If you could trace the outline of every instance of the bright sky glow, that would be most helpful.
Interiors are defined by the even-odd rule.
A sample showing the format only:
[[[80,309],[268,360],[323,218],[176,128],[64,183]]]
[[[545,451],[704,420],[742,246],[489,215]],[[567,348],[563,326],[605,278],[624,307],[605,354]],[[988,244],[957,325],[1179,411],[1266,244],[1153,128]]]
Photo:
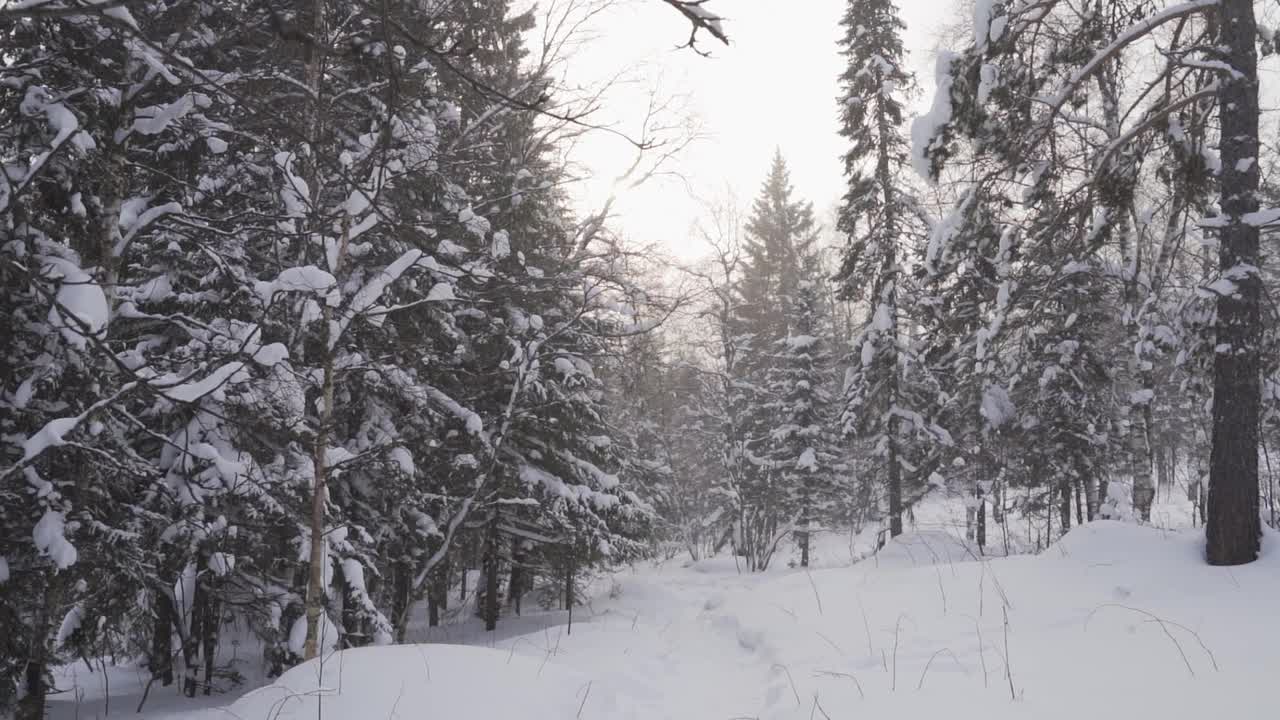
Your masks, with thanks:
[[[596,119],[632,136],[640,134],[650,89],[673,101],[698,123],[702,137],[664,167],[676,175],[654,178],[639,188],[621,193],[614,207],[614,226],[635,242],[659,241],[679,258],[701,256],[703,248],[690,238],[690,227],[701,211],[700,199],[722,199],[731,192],[742,205],[750,202],[765,174],[774,148],[780,146],[789,163],[796,192],[813,202],[823,219],[842,193],[843,182],[839,158],[845,148],[837,126],[837,77],[844,63],[836,47],[845,0],[714,0],[710,6],[723,16],[733,45],[726,47],[706,37],[699,47],[712,53],[711,59],[675,47],[688,37],[687,22],[654,0],[623,0],[589,23],[595,39],[576,50],[567,71],[569,81],[589,86],[624,71],[623,82],[613,88]],[[905,40],[921,91],[916,104],[927,103],[933,84],[933,55],[940,26],[959,17],[954,0],[899,0],[909,30]],[[583,139],[572,154],[593,178],[574,190],[584,212],[599,208],[610,194],[615,178],[634,162],[635,151],[625,140],[602,133]],[[679,120],[680,111],[666,113],[667,122]]]

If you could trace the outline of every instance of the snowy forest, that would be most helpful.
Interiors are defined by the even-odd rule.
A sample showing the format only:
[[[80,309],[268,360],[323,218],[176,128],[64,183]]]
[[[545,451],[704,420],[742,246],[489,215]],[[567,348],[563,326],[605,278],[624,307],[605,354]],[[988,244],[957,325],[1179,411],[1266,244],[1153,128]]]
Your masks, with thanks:
[[[583,49],[617,40],[592,25],[622,4],[693,76],[740,53],[734,13],[782,18],[810,0],[0,0],[0,718],[213,717],[747,718],[934,717],[967,703],[977,717],[1199,717],[1233,708],[1238,719],[1275,716],[1280,466],[1280,268],[1268,253],[1280,223],[1280,128],[1274,116],[1280,5],[1240,0],[833,0],[830,54],[843,70],[821,81],[833,126],[842,185],[831,197],[805,197],[792,178],[804,144],[784,136],[733,149],[759,168],[750,179],[700,169],[699,183],[743,187],[702,201],[684,237],[650,237],[617,208],[642,187],[682,196],[680,161],[702,138],[642,79],[648,102],[626,127],[606,121],[611,89],[574,80]],[[601,202],[582,201],[594,144],[603,137],[627,156]],[[941,21],[922,50],[903,11],[927,6]],[[911,69],[926,50],[932,76]]]

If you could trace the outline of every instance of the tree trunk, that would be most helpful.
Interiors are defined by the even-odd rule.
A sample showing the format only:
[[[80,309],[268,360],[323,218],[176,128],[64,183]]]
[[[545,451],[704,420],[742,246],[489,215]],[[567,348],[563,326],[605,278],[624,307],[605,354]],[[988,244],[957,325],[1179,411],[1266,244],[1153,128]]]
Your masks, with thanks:
[[[495,511],[491,517],[487,531],[485,545],[484,569],[485,579],[485,593],[483,611],[483,615],[486,631],[492,631],[496,629],[499,613],[499,578],[500,564],[498,556],[497,529],[497,515]]]
[[[888,495],[890,530],[890,537],[897,537],[903,533],[902,506],[902,481],[897,455],[898,451],[896,438],[891,436],[896,431],[897,423],[892,418],[889,423],[891,437],[888,444]]]
[[[1082,487],[1085,483],[1081,480],[1077,480],[1077,482],[1073,484],[1075,504],[1076,514],[1076,523],[1078,527],[1085,523],[1083,501],[1083,496]]]
[[[1151,509],[1155,496],[1155,487],[1153,475],[1153,462],[1154,458],[1150,438],[1150,409],[1148,405],[1143,407],[1143,418],[1141,428],[1135,424],[1130,428],[1131,438],[1130,447],[1133,458],[1133,487],[1131,500],[1135,515],[1143,522],[1150,522]]]
[[[449,605],[448,596],[448,592],[451,574],[451,565],[450,561],[446,559],[441,562],[435,580],[434,586],[437,597],[438,612],[443,612],[448,610]]]
[[[986,499],[981,484],[978,484],[976,490],[975,535],[975,539],[980,551],[984,550],[987,540],[986,517]]]
[[[309,570],[304,612],[308,621],[304,650],[304,660],[310,660],[318,656],[321,617],[324,609],[326,590],[323,583],[325,565],[327,561],[325,543],[325,526],[326,520],[328,425],[332,418],[331,408],[333,400],[333,366],[331,361],[324,365],[324,406],[313,450],[314,475],[310,524]],[[329,318],[330,312],[326,312],[326,322]],[[330,310],[326,304],[326,311]]]
[[[395,626],[394,631],[396,644],[405,644],[407,637],[407,627],[412,603],[411,594],[411,567],[408,562],[400,560],[393,563],[391,583],[391,605]]]
[[[1173,449],[1172,445],[1166,445],[1163,441],[1154,448],[1154,454],[1157,459],[1156,467],[1157,475],[1156,479],[1157,497],[1163,488],[1166,500],[1169,498],[1169,490],[1172,485],[1172,469],[1173,465],[1170,456]]]
[[[167,592],[157,591],[154,595],[152,643],[149,664],[153,680],[158,680],[166,687],[172,685],[174,679],[173,670],[173,630],[174,612],[172,599]]]
[[[183,645],[184,673],[183,692],[189,698],[193,698],[198,694],[199,650],[203,638],[205,595],[203,577],[206,566],[203,554],[197,560],[194,574],[189,627]]]
[[[16,707],[15,720],[43,720],[45,716],[45,708],[49,687],[47,681],[49,670],[48,646],[50,630],[50,616],[57,603],[58,594],[53,586],[60,581],[49,577],[44,588],[42,601],[35,604],[35,610],[29,624],[30,637],[26,662],[22,680],[22,691]]]
[[[1261,279],[1259,275],[1259,229],[1243,221],[1243,216],[1258,209],[1259,110],[1256,49],[1257,31],[1252,0],[1222,0],[1219,8],[1220,47],[1226,51],[1225,61],[1239,76],[1222,75],[1218,98],[1221,132],[1221,209],[1228,223],[1220,232],[1219,269],[1235,283],[1237,292],[1218,296],[1214,374],[1213,428],[1206,528],[1206,558],[1211,565],[1239,565],[1256,560],[1260,547],[1261,527],[1259,513],[1258,432],[1261,390],[1259,353]]]
[[[1072,499],[1072,484],[1070,480],[1064,478],[1059,485],[1059,512],[1061,520],[1060,534],[1064,535],[1070,530],[1072,519],[1071,505]]]
[[[448,572],[448,565],[442,561],[437,567],[432,577],[428,582],[427,596],[428,606],[428,621],[429,627],[438,627],[440,623],[441,613],[447,606]]]
[[[523,543],[519,538],[512,538],[512,561],[510,570],[507,597],[508,603],[514,607],[516,614],[520,615],[520,602],[524,587],[524,577],[523,565],[525,558]]]
[[[1098,518],[1100,506],[1099,492],[1100,488],[1100,480],[1092,474],[1084,479],[1085,508],[1086,518],[1090,523]]]
[[[565,609],[571,613],[575,602],[574,586],[575,574],[575,564],[571,549],[566,560],[565,583],[564,595]]]
[[[220,622],[220,610],[216,600],[207,588],[200,599],[202,604],[201,613],[203,617],[202,625],[201,642],[205,674],[204,695],[211,695]]]

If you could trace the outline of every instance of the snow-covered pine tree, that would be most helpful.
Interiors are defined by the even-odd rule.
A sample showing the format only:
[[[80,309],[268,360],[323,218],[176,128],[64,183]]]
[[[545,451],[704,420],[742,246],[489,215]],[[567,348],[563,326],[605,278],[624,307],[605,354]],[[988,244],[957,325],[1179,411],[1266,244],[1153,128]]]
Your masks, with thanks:
[[[228,13],[211,10],[194,23],[183,20],[194,4],[177,2],[34,19],[6,14],[0,34],[23,53],[5,67],[3,111],[18,120],[4,136],[5,186],[0,190],[7,272],[19,273],[6,282],[6,318],[18,322],[12,372],[21,382],[12,398],[29,428],[6,428],[6,438],[26,438],[1,473],[47,486],[31,497],[38,505],[4,503],[6,509],[40,520],[35,526],[14,520],[7,550],[31,585],[23,598],[37,606],[21,611],[26,625],[24,716],[41,717],[45,689],[43,664],[52,652],[141,652],[151,626],[149,597],[173,594],[173,581],[163,581],[164,552],[159,543],[169,517],[157,499],[167,489],[155,455],[168,451],[166,434],[153,409],[160,404],[189,401],[225,382],[188,358],[156,358],[166,333],[202,336],[201,354],[235,355],[232,327],[172,305],[161,315],[146,315],[138,306],[174,298],[168,274],[181,254],[165,220],[181,218],[196,226],[190,208],[211,188],[198,186],[192,168],[227,147],[214,116],[217,91],[199,55],[211,27],[228,21]],[[187,362],[182,375],[165,372]],[[195,452],[212,452],[212,445],[200,444]],[[66,633],[52,631],[61,617]],[[188,58],[174,64],[173,52]]]
[[[910,313],[917,310],[906,268],[910,253],[920,245],[925,231],[914,190],[906,180],[910,150],[904,134],[904,104],[914,86],[914,78],[904,68],[903,23],[892,0],[850,0],[841,24],[845,31],[839,45],[848,65],[840,77],[841,135],[851,144],[843,159],[848,186],[838,216],[838,228],[848,239],[837,277],[843,297],[866,302],[867,316],[853,342],[855,348],[845,380],[843,422],[847,433],[855,437],[884,462],[877,471],[884,479],[890,535],[902,533],[902,515],[912,498],[904,498],[905,491],[917,497],[938,466],[937,444],[949,444],[949,435],[932,421],[936,396],[928,389],[927,368],[912,350]]]
[[[1162,42],[1182,50],[1198,47],[1215,37],[1253,47],[1252,11],[1209,3],[1158,4],[1092,3],[1079,7],[1056,6],[1047,12],[1025,6],[979,3],[972,46],[963,55],[943,59],[935,104],[913,129],[920,168],[936,175],[941,165],[971,151],[991,161],[973,182],[1017,212],[1000,221],[1018,228],[1016,285],[1011,286],[1009,318],[1016,318],[1021,330],[1007,325],[1005,333],[1036,333],[1036,327],[1060,327],[1066,317],[1035,316],[1054,307],[1066,312],[1067,305],[1049,299],[1082,279],[1059,283],[1074,261],[1096,269],[1092,297],[1111,296],[1126,312],[1094,329],[1079,328],[1081,339],[1100,347],[1114,337],[1115,324],[1127,325],[1139,354],[1133,359],[1108,356],[1107,375],[1117,396],[1130,398],[1112,411],[1128,436],[1106,453],[1131,470],[1140,515],[1150,500],[1154,431],[1146,407],[1155,391],[1145,335],[1159,325],[1143,319],[1144,308],[1157,307],[1150,268],[1166,261],[1165,243],[1136,244],[1153,217],[1164,217],[1177,228],[1194,224],[1184,201],[1140,207],[1146,201],[1134,192],[1147,158],[1186,159],[1183,121],[1200,116],[1224,86],[1245,94],[1216,108],[1223,125],[1240,122],[1242,142],[1248,145],[1256,107],[1246,87],[1254,76],[1254,53],[1240,50],[1241,69],[1168,60],[1137,72],[1135,59],[1149,43]],[[1217,299],[1235,333],[1232,344],[1248,348],[1213,360],[1221,369],[1237,361],[1247,365],[1256,354],[1256,316],[1250,308],[1254,284],[1250,230],[1224,209],[1218,219],[1203,222],[1213,231],[1238,231],[1243,239],[1224,255],[1206,286],[1250,288],[1244,296],[1232,291]],[[1216,476],[1236,503],[1251,494],[1237,490],[1256,479],[1256,450],[1248,433],[1225,432],[1226,425],[1255,425],[1250,402],[1225,409],[1216,402],[1214,443],[1244,442],[1229,453],[1219,452]],[[1245,562],[1248,528],[1227,519],[1228,532],[1210,532],[1210,556],[1216,562]],[[1220,192],[1238,182],[1249,208],[1256,183],[1247,161],[1220,177]],[[1065,224],[1089,227],[1083,241],[1057,241]],[[1223,394],[1252,392],[1240,384],[1247,371],[1219,383]],[[1153,83],[1172,88],[1159,96],[1126,90]],[[1180,163],[1192,178],[1201,160]],[[1232,23],[1217,23],[1229,11]],[[1162,147],[1160,135],[1175,141]],[[1186,235],[1165,231],[1163,237]]]
[[[799,566],[808,567],[813,533],[826,524],[845,520],[838,515],[842,479],[838,474],[843,452],[838,440],[834,340],[828,308],[828,294],[814,245],[813,235],[800,237],[793,247],[798,278],[782,305],[787,311],[785,336],[776,342],[776,360],[764,379],[770,399],[766,407],[775,421],[764,455],[776,472],[788,504],[798,512],[794,534],[800,550]]]
[[[752,570],[766,569],[780,540],[795,530],[804,513],[799,495],[784,474],[792,477],[796,456],[779,463],[769,456],[780,419],[776,412],[796,378],[787,379],[781,370],[787,338],[796,334],[788,324],[797,317],[795,307],[802,278],[801,253],[812,247],[817,237],[811,204],[794,199],[786,164],[780,150],[775,153],[770,170],[745,225],[741,274],[735,280],[737,298],[728,330],[735,354],[728,403],[739,434],[742,473],[738,482],[740,550],[746,553]]]

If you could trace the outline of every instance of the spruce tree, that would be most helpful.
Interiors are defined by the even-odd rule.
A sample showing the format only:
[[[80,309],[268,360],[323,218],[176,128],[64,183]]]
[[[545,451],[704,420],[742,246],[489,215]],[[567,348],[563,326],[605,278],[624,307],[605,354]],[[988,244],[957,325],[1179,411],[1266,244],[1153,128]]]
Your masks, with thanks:
[[[888,500],[889,532],[893,537],[902,533],[902,515],[910,499],[903,494],[909,489],[916,494],[923,488],[922,479],[933,473],[920,454],[933,452],[927,445],[911,449],[916,440],[945,442],[947,436],[935,427],[926,400],[904,384],[925,373],[925,365],[912,355],[910,334],[904,330],[904,308],[913,309],[905,267],[909,254],[918,246],[924,231],[913,190],[905,181],[909,165],[908,145],[903,132],[904,105],[915,80],[903,67],[905,53],[901,37],[905,27],[892,0],[850,0],[841,23],[845,33],[839,44],[848,67],[840,77],[841,135],[851,144],[843,159],[848,186],[839,211],[837,227],[848,239],[837,277],[844,298],[862,300],[868,313],[854,341],[854,352],[845,387],[844,421],[847,432],[863,441],[882,462],[880,470]]]
[[[817,471],[821,461],[797,465],[804,450],[778,441],[789,437],[789,424],[776,413],[790,402],[805,403],[792,396],[811,359],[787,338],[817,335],[800,331],[797,324],[802,301],[815,302],[811,285],[802,294],[802,282],[813,282],[804,276],[802,261],[812,255],[817,230],[811,204],[794,199],[785,161],[778,150],[746,224],[742,271],[735,284],[737,299],[727,332],[735,353],[727,402],[740,444],[735,453],[742,473],[739,481],[741,549],[747,553],[752,569],[765,570],[781,538],[791,533],[808,512],[803,505],[801,472]],[[805,418],[805,429],[814,427],[813,418]]]

